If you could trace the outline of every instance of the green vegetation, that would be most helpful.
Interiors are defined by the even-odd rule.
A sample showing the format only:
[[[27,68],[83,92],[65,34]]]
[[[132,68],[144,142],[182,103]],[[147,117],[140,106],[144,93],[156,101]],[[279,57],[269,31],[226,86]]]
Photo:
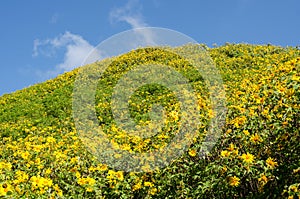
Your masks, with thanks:
[[[222,77],[225,88],[227,109],[226,118],[220,138],[208,155],[202,156],[200,149],[203,138],[207,131],[209,119],[215,117],[210,105],[208,91],[203,79],[188,62],[179,56],[160,49],[140,49],[117,57],[111,64],[98,83],[95,108],[99,123],[115,147],[125,151],[140,153],[164,148],[176,134],[179,128],[178,123],[182,117],[178,101],[172,91],[160,85],[143,86],[135,91],[129,102],[130,116],[142,127],[149,124],[150,117],[148,113],[153,104],[160,104],[165,108],[168,117],[161,131],[149,138],[143,138],[128,134],[117,126],[111,112],[111,96],[118,79],[125,73],[140,64],[160,63],[173,67],[187,78],[197,93],[197,102],[200,119],[203,125],[199,127],[198,133],[189,149],[167,167],[155,171],[135,172],[118,171],[99,161],[88,151],[77,134],[72,115],[72,99],[75,79],[79,69],[66,73],[46,82],[0,97],[0,152],[0,197],[13,198],[293,198],[300,198],[300,90],[300,50],[296,48],[285,48],[268,45],[227,44],[219,47],[207,49]]]

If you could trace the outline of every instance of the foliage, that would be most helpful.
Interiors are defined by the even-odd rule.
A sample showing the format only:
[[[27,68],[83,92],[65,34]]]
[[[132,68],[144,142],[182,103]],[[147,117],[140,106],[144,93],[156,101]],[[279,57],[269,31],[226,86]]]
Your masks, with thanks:
[[[1,139],[0,158],[0,196],[11,198],[283,198],[300,198],[300,137],[299,133],[300,125],[300,50],[293,48],[285,48],[268,45],[227,44],[213,49],[207,48],[224,81],[228,109],[221,137],[211,152],[205,156],[201,156],[200,151],[202,139],[207,129],[208,120],[212,117],[210,111],[209,94],[201,76],[196,73],[194,68],[179,56],[156,49],[139,49],[120,56],[112,63],[99,82],[96,97],[96,111],[100,124],[116,146],[123,150],[140,152],[163,148],[175,134],[181,115],[178,102],[170,90],[158,85],[150,85],[139,88],[131,98],[129,104],[131,117],[143,127],[149,120],[148,113],[154,103],[161,103],[168,113],[166,127],[154,137],[142,139],[136,136],[130,136],[118,128],[114,121],[110,108],[110,97],[117,80],[127,71],[140,64],[159,63],[172,66],[186,77],[198,94],[197,102],[203,126],[199,130],[199,134],[184,155],[175,160],[167,167],[156,171],[142,173],[117,171],[98,161],[83,145],[77,134],[72,116],[72,96],[74,83],[78,69],[64,74],[46,82],[0,97],[0,135]]]

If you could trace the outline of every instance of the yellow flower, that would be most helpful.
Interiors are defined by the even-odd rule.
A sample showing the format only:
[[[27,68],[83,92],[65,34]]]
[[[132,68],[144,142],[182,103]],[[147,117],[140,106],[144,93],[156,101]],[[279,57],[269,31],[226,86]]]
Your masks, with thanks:
[[[298,189],[296,185],[291,185],[289,188],[290,191],[294,192],[298,192]]]
[[[6,194],[6,193],[3,188],[3,187],[0,186],[0,196],[5,196]]]
[[[213,118],[215,116],[215,112],[213,110],[209,109],[208,112],[208,116],[209,118]]]
[[[81,174],[77,171],[75,174],[76,177],[79,178],[81,177]]]
[[[249,112],[249,114],[251,117],[255,115],[255,113],[254,109],[250,109]]]
[[[295,174],[300,173],[300,167],[298,167],[298,168],[293,170],[294,175]]]
[[[221,151],[221,156],[224,157],[228,157],[230,154],[230,152],[226,150],[222,150],[224,151]]]
[[[230,151],[233,151],[235,147],[234,144],[231,143],[227,149]]]
[[[196,150],[192,149],[190,149],[188,153],[189,153],[190,156],[195,157],[196,155]]]
[[[153,185],[153,183],[149,182],[144,182],[144,186],[152,187]]]
[[[40,152],[43,147],[42,145],[35,145],[33,146],[32,146],[34,151],[36,152]]]
[[[124,180],[123,171],[119,171],[115,173],[116,178],[121,181],[123,181]]]
[[[1,186],[0,187],[0,196],[4,196],[8,193],[4,191],[6,190]]]
[[[250,141],[254,143],[261,142],[262,141],[261,137],[257,134],[254,134],[256,135],[252,135],[250,138]]]
[[[56,183],[53,187],[56,192],[58,196],[63,196],[62,190],[61,190],[57,184]]]
[[[123,171],[118,171],[116,172],[112,170],[109,170],[108,172],[107,179],[110,179],[111,180],[116,178],[117,179],[121,181],[123,181],[124,180]]]
[[[56,139],[50,136],[48,137],[47,137],[46,141],[49,143],[53,143],[57,140]]]
[[[41,189],[45,187],[49,187],[52,186],[52,181],[51,179],[47,179],[43,177],[37,176],[32,176],[30,179],[30,180],[32,184],[32,188],[35,189],[39,187]]]
[[[125,144],[121,146],[121,149],[124,150],[130,151],[131,149],[130,145],[129,144]]]
[[[83,185],[86,184],[86,180],[83,178],[78,178],[77,182],[79,185]]]
[[[47,169],[46,169],[45,173],[48,174],[52,173],[51,172],[51,169],[49,168]]]
[[[95,185],[96,182],[95,179],[88,177],[85,179],[87,183],[91,186]]]
[[[293,81],[300,81],[300,77],[299,77],[295,75],[293,75],[292,78]]]
[[[70,163],[73,164],[77,163],[78,159],[77,157],[73,157],[73,159],[72,157]]]
[[[71,167],[70,172],[74,172],[72,173],[77,172],[77,166],[76,166],[72,168]]]
[[[106,171],[108,169],[107,165],[104,164],[100,166],[99,170],[102,171]]]
[[[230,134],[232,131],[232,129],[228,129],[226,132],[226,134]]]
[[[57,195],[59,196],[63,196],[63,193],[61,189],[57,191]]]
[[[225,166],[223,166],[221,170],[221,172],[222,174],[226,172],[227,171],[227,167]]]
[[[88,170],[92,172],[96,171],[98,168],[91,166]]]
[[[240,128],[240,126],[241,126],[246,122],[247,118],[244,116],[240,116],[242,117],[238,117],[233,120],[233,124],[234,124],[236,128]]]
[[[1,185],[0,186],[0,196],[4,196],[8,194],[7,193],[12,191],[12,186],[9,184],[5,183]]]
[[[27,160],[30,155],[31,154],[27,151],[26,151],[22,153],[21,156],[24,160]]]
[[[263,184],[267,183],[268,179],[264,174],[262,175],[261,176],[258,180],[258,181],[263,183]]]
[[[243,159],[244,162],[247,163],[252,163],[255,157],[253,157],[255,156],[249,153],[245,154],[241,154],[243,155],[239,157],[242,159]]]
[[[89,187],[87,187],[86,190],[88,192],[92,192],[93,190],[93,188]]]
[[[74,140],[77,140],[79,138],[76,136],[72,136],[73,141]]]
[[[264,109],[262,112],[262,115],[267,116],[268,116],[269,110],[268,109]]]
[[[34,162],[34,163],[38,164],[42,163],[41,162],[40,158],[36,158]]]
[[[25,172],[19,170],[15,172],[17,173],[16,174],[15,178],[17,178],[13,181],[16,185],[17,184],[27,181],[29,178],[29,177]]]
[[[116,173],[112,170],[110,170],[109,169],[108,174],[106,178],[111,179],[115,178],[114,177],[114,173]]]
[[[12,166],[12,164],[11,163],[1,162],[0,163],[0,171],[2,169],[11,170]]]
[[[237,148],[236,150],[232,151],[233,156],[234,155],[238,155],[238,151],[239,152]]]
[[[266,161],[268,167],[272,169],[276,167],[276,166],[279,164],[272,159],[274,158],[269,157]]]
[[[51,179],[47,179],[42,177],[42,180],[43,186],[48,187],[52,186],[53,183]]]
[[[230,186],[234,186],[237,187],[240,183],[240,179],[238,177],[234,176],[233,177],[229,177],[229,184]]]
[[[66,155],[59,151],[55,151],[53,154],[56,158],[57,159],[65,159],[68,157]]]
[[[157,188],[153,187],[155,188],[151,188],[149,192],[151,196],[152,195],[155,195],[157,191]]]
[[[243,130],[243,133],[247,136],[250,134],[248,130]]]
[[[176,111],[171,111],[169,115],[170,115],[170,116],[174,121],[178,121],[179,119],[178,112]]]
[[[134,191],[138,190],[142,188],[142,185],[140,181],[139,183],[135,184],[132,188],[133,192]]]
[[[18,194],[21,194],[22,193],[20,187],[18,186],[16,186],[15,189]]]
[[[169,138],[169,136],[164,134],[160,134],[156,137],[159,139],[165,139]]]

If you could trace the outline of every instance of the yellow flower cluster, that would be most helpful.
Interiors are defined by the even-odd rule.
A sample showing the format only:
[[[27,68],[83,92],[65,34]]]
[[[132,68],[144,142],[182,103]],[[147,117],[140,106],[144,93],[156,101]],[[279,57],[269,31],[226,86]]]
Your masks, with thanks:
[[[36,176],[32,176],[30,179],[31,184],[31,188],[32,190],[39,189],[40,193],[42,194],[46,192],[53,184],[52,180],[51,179],[43,178],[45,177]]]
[[[118,171],[116,172],[112,170],[109,170],[108,172],[107,179],[109,179],[111,181],[116,181],[114,180],[122,181],[124,180],[123,171]]]
[[[85,186],[86,187],[86,191],[91,192],[93,191],[93,186],[94,186],[96,182],[95,179],[89,177],[85,177],[81,178],[80,177],[77,179],[77,183],[82,186]]]
[[[27,181],[29,178],[29,176],[26,172],[19,170],[15,172],[15,180],[13,181],[16,185]]]

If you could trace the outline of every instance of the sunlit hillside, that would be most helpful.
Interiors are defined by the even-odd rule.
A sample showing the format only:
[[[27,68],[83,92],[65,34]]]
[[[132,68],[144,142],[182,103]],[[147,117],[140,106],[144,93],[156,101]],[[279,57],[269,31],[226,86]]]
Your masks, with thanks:
[[[78,134],[73,117],[73,106],[74,84],[79,68],[61,75],[56,78],[7,95],[0,96],[0,155],[0,197],[7,198],[289,198],[300,198],[300,89],[300,50],[296,48],[286,48],[269,45],[227,44],[219,47],[211,48],[203,46],[209,53],[222,78],[226,95],[226,105],[225,120],[221,128],[221,136],[208,154],[203,154],[200,149],[212,118],[217,117],[211,110],[210,94],[203,78],[192,65],[179,55],[157,48],[139,49],[115,58],[99,80],[95,97],[95,109],[98,125],[102,128],[113,146],[129,153],[144,153],[157,150],[163,150],[178,132],[180,121],[184,114],[180,112],[180,103],[172,91],[158,84],[145,85],[135,91],[128,102],[130,116],[142,128],[149,124],[150,119],[149,112],[153,104],[159,104],[164,107],[167,117],[163,127],[154,135],[145,138],[129,134],[119,128],[114,119],[111,109],[111,97],[115,86],[124,74],[138,65],[157,64],[166,64],[182,74],[188,79],[191,86],[197,93],[197,113],[201,124],[192,140],[192,144],[186,149],[166,167],[150,171],[143,167],[144,172],[125,171],[114,169],[108,164],[98,160],[94,153],[87,149],[86,145]],[[104,62],[95,62],[94,66],[100,65]]]

